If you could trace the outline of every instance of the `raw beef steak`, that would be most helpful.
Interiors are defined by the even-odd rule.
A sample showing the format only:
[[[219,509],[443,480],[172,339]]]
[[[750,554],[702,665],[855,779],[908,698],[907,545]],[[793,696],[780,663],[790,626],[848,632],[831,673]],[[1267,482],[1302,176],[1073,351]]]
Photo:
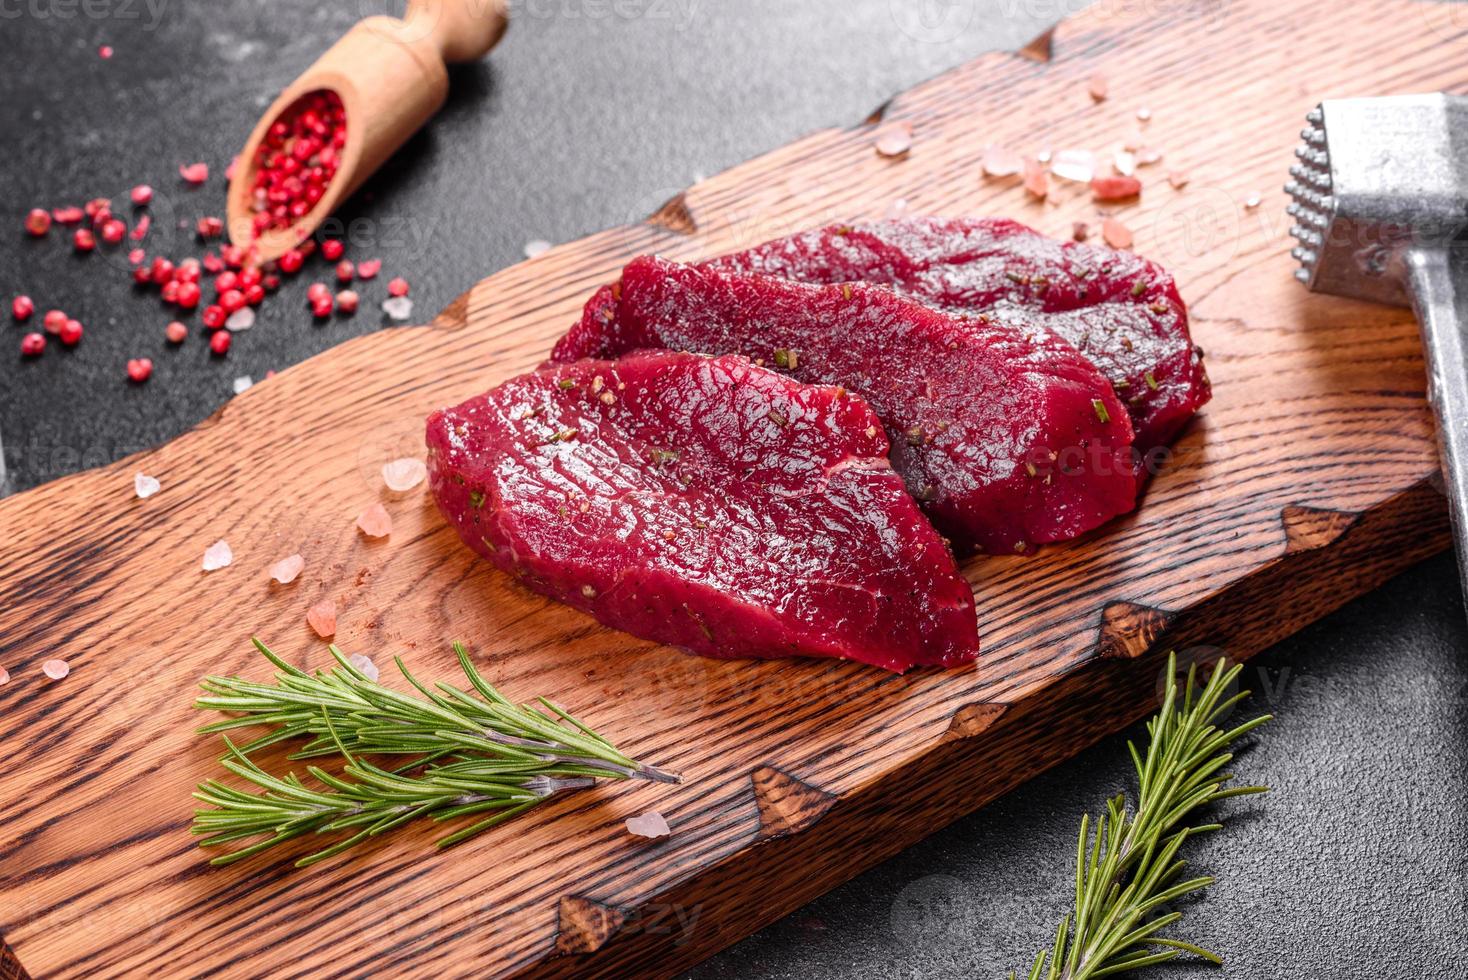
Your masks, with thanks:
[[[935,307],[962,312],[1007,312],[1005,317],[1050,329],[1078,349],[1112,382],[1132,419],[1137,450],[1142,453],[1166,445],[1211,394],[1199,351],[1190,338],[1186,308],[1169,273],[1134,253],[1074,242],[1059,242],[1011,220],[911,217],[865,224],[832,226],[779,239],[706,263],[724,271],[767,274],[814,283],[865,281],[881,284]],[[592,300],[600,318],[615,318],[616,297],[608,286]],[[586,321],[561,343],[568,353],[594,336]]]
[[[973,597],[945,544],[923,517],[887,460],[888,444],[878,418],[861,398],[839,388],[802,383],[738,358],[648,351],[613,362],[590,360],[544,368],[428,418],[430,484],[440,508],[470,547],[533,588],[632,634],[716,657],[822,656],[860,661],[899,671],[915,665],[953,666],[976,656],[978,640]]]
[[[961,548],[1000,553],[1027,553],[1033,544],[1072,538],[1133,507],[1137,491],[1130,453],[1132,431],[1125,411],[1106,379],[1071,346],[1045,330],[991,316],[958,317],[899,297],[891,291],[860,282],[825,286],[678,264],[648,255],[624,268],[613,317],[593,302],[577,329],[578,343],[602,358],[652,346],[716,354],[742,353],[808,382],[845,385],[866,399],[882,419],[893,445],[892,462],[936,525]]]

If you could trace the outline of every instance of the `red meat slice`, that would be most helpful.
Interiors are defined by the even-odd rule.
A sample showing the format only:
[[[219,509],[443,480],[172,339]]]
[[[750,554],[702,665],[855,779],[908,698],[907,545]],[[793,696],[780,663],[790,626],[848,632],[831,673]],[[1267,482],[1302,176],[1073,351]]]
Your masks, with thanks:
[[[1171,275],[1134,253],[1081,243],[1056,241],[1011,220],[910,217],[866,224],[833,226],[778,239],[706,264],[723,271],[765,274],[814,283],[873,282],[930,305],[953,312],[997,312],[1009,319],[1055,332],[1085,355],[1115,387],[1133,422],[1138,456],[1168,444],[1211,393],[1199,350],[1190,337],[1186,309]],[[599,330],[587,328],[599,318],[615,320],[616,297],[608,286],[592,299],[593,312],[557,346],[557,360],[595,343]]]
[[[1133,507],[1137,491],[1130,452],[1133,430],[1111,386],[1082,355],[1051,333],[993,316],[958,317],[899,297],[891,291],[863,283],[817,286],[772,277],[735,274],[643,256],[624,268],[615,309],[591,303],[576,331],[576,345],[605,358],[641,348],[661,347],[718,354],[742,353],[808,382],[845,385],[865,398],[883,421],[893,445],[892,463],[938,528],[961,548],[1023,554],[1035,544],[1072,538]],[[554,356],[572,356],[564,342]]]
[[[838,388],[805,384],[733,356],[717,358],[652,350],[612,362],[588,360],[526,374],[455,408],[435,412],[427,421],[430,485],[440,508],[470,547],[531,587],[629,633],[715,657],[821,656],[861,661],[898,671],[917,665],[953,666],[977,655],[977,630],[973,596],[945,545],[914,504],[887,460],[888,445],[878,418],[860,397]]]

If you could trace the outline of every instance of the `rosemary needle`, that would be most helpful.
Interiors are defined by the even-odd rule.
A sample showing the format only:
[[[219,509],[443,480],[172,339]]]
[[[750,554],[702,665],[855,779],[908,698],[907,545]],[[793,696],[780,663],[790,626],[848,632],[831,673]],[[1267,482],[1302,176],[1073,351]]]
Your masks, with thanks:
[[[206,677],[197,707],[233,713],[235,717],[200,728],[201,733],[220,733],[245,726],[268,725],[274,730],[242,746],[225,737],[224,769],[258,787],[259,793],[235,788],[213,779],[201,784],[193,795],[211,808],[195,810],[192,832],[204,836],[201,846],[215,847],[259,837],[263,839],[213,859],[214,864],[229,864],[306,834],[344,834],[324,848],[297,861],[299,867],[332,857],[363,841],[417,819],[447,820],[474,814],[489,814],[439,840],[440,847],[458,843],[530,808],[558,792],[592,786],[597,778],[679,781],[679,777],[636,762],[559,706],[542,698],[534,705],[514,705],[477,672],[461,644],[453,645],[473,693],[442,683],[426,688],[396,659],[401,674],[422,697],[407,696],[371,680],[334,646],[329,647],[337,665],[311,675],[285,662],[257,639],[254,646],[278,669],[272,684],[231,677]],[[303,738],[307,743],[291,759],[339,756],[346,760],[340,776],[311,764],[306,770],[323,788],[310,788],[293,773],[277,778],[256,765],[249,755],[265,746]],[[367,754],[415,756],[410,762],[390,770],[359,758]]]
[[[1109,800],[1092,833],[1088,814],[1082,820],[1076,856],[1074,911],[1061,919],[1052,949],[1038,953],[1027,976],[1031,980],[1089,980],[1168,961],[1187,952],[1221,965],[1221,957],[1190,943],[1157,935],[1182,917],[1181,911],[1162,912],[1168,902],[1208,887],[1215,880],[1208,876],[1180,880],[1185,864],[1176,855],[1192,835],[1222,829],[1218,822],[1178,828],[1199,808],[1223,799],[1267,791],[1257,786],[1225,788],[1232,775],[1220,771],[1233,760],[1229,745],[1270,719],[1267,714],[1225,732],[1214,724],[1248,695],[1247,691],[1224,697],[1242,668],[1219,660],[1202,692],[1196,692],[1197,666],[1189,668],[1186,687],[1179,696],[1174,655],[1169,655],[1167,687],[1159,713],[1148,724],[1149,741],[1144,758],[1130,741],[1128,745],[1139,779],[1138,805],[1129,815],[1124,794]]]

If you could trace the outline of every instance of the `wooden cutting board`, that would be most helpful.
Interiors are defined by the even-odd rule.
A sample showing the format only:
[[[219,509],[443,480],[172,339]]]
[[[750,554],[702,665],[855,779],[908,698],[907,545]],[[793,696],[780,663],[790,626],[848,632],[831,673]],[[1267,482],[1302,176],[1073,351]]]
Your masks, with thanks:
[[[1282,185],[1304,112],[1322,97],[1465,88],[1462,8],[1387,0],[1338,0],[1323,32],[1319,5],[1277,0],[1102,2],[1018,55],[988,55],[896,98],[860,125],[822,132],[687,189],[645,221],[569,244],[480,282],[429,326],[383,331],[342,345],[245,392],[188,435],[153,451],[0,502],[0,661],[12,678],[0,691],[0,928],[5,946],[0,978],[132,975],[664,975],[698,961],[1141,716],[1155,702],[1164,650],[1210,644],[1245,658],[1448,544],[1416,328],[1407,313],[1308,294],[1292,280]],[[537,364],[592,289],[641,251],[700,258],[825,222],[913,212],[1012,216],[1058,236],[1099,215],[1083,190],[1062,186],[1046,204],[979,170],[984,147],[1114,149],[1135,130],[1163,153],[1139,204],[1117,209],[1142,252],[1173,268],[1191,305],[1216,392],[1134,515],[1033,558],[982,558],[965,567],[977,598],[985,653],[974,668],[903,676],[835,662],[716,662],[645,644],[519,588],[464,550],[423,492],[392,499],[378,476],[386,460],[419,452],[422,417]],[[514,697],[554,696],[640,759],[684,773],[683,786],[615,785],[561,799],[448,853],[430,850],[431,829],[404,832],[340,861],[301,872],[277,855],[213,870],[187,834],[193,784],[216,772],[217,740],[195,736],[194,685],[205,672],[266,676],[246,640],[255,632],[298,663],[324,665],[327,652],[303,622],[307,606],[329,596],[342,608],[338,641],[349,653],[406,654],[422,676],[452,677],[451,639],[467,640],[487,675]],[[358,511],[382,499],[396,523],[390,539],[369,543],[352,528]],[[895,122],[912,124],[914,145],[905,160],[879,158],[873,133]],[[666,815],[674,834],[653,842],[628,835],[622,820],[651,807]],[[289,588],[270,584],[266,567],[299,549],[307,571]],[[234,547],[231,568],[201,575],[202,550],[221,536]],[[163,481],[157,497],[135,500],[131,477],[141,469]],[[71,676],[51,683],[40,671],[47,657],[70,660]],[[1094,104],[1086,79],[1107,72],[1111,98]],[[1192,175],[1182,191],[1168,185],[1168,169]]]

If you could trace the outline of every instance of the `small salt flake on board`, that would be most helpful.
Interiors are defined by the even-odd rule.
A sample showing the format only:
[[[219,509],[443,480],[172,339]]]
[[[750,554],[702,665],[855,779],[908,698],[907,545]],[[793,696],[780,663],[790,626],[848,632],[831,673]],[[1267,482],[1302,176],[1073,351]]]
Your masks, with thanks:
[[[1148,122],[1152,117],[1152,110],[1148,107],[1144,106],[1136,109],[1136,118],[1141,122]]]
[[[3,686],[9,682],[10,678],[9,672],[6,668],[0,667],[0,686]]]
[[[874,147],[878,155],[888,158],[904,157],[912,147],[912,124],[907,122],[888,124],[880,129],[874,142]]]
[[[1160,162],[1163,158],[1162,152],[1154,148],[1145,145],[1138,148],[1135,153],[1135,158],[1137,166],[1151,166]]]
[[[1097,72],[1090,77],[1088,84],[1088,93],[1093,100],[1097,102],[1105,101],[1109,93],[1109,84],[1107,76],[1101,72]]]
[[[202,561],[202,570],[207,573],[227,567],[232,563],[233,559],[232,551],[226,540],[220,539],[205,550]]]
[[[407,320],[412,315],[413,303],[409,297],[403,296],[386,298],[382,304],[382,309],[391,319],[399,321]]]
[[[315,604],[308,609],[306,616],[307,623],[318,636],[324,639],[330,638],[335,634],[337,626],[337,608],[335,603],[328,599]]]
[[[1004,147],[994,145],[990,145],[985,148],[981,165],[985,175],[991,177],[1007,177],[1020,174],[1024,168],[1024,161],[1021,155]]]
[[[256,321],[256,313],[252,307],[246,306],[237,310],[226,319],[224,326],[231,332],[237,332],[247,330],[254,326]]]
[[[1130,228],[1118,219],[1109,217],[1102,222],[1102,236],[1106,243],[1114,249],[1129,249],[1133,243],[1133,234]]]
[[[410,491],[424,480],[427,474],[426,465],[417,458],[408,457],[391,461],[382,467],[382,474],[384,482],[389,490],[396,493],[404,493]]]
[[[638,836],[649,838],[658,838],[670,835],[670,828],[665,818],[658,811],[652,810],[635,816],[626,818],[625,825],[629,833]]]
[[[199,185],[205,183],[209,176],[209,169],[207,164],[202,162],[181,165],[179,171],[181,178],[190,184]]]
[[[1055,152],[1050,164],[1050,171],[1054,176],[1071,182],[1084,183],[1090,182],[1094,178],[1096,164],[1095,155],[1087,150],[1076,150],[1068,149]]]
[[[1043,200],[1049,192],[1049,175],[1044,165],[1038,160],[1025,160],[1024,171],[1024,188],[1029,195],[1037,199]]]
[[[1168,173],[1167,178],[1170,185],[1175,189],[1181,189],[1189,183],[1190,179],[1190,175],[1185,171],[1174,170]]]
[[[379,670],[375,664],[368,656],[361,654],[353,654],[348,658],[348,662],[370,680],[374,682],[378,681],[380,675]]]
[[[372,538],[379,538],[389,536],[392,531],[392,519],[382,504],[378,503],[370,506],[359,515],[356,522],[357,528],[366,536]]]
[[[134,478],[134,489],[137,499],[146,499],[159,492],[162,483],[153,477],[138,471]]]
[[[304,558],[298,553],[289,556],[275,563],[270,569],[270,577],[280,584],[284,585],[292,583],[299,575],[304,567]]]
[[[233,379],[232,388],[235,394],[241,394],[253,386],[253,380],[248,376],[241,376]]]
[[[48,659],[42,665],[42,671],[49,678],[54,681],[58,681],[65,678],[69,675],[70,669],[68,662],[60,659]]]
[[[1123,176],[1132,176],[1138,164],[1138,157],[1130,151],[1123,150],[1114,153],[1112,164],[1116,173]]]
[[[909,205],[906,198],[899,198],[890,204],[884,213],[885,219],[895,219],[900,218],[907,214],[909,209]]]
[[[527,242],[523,247],[523,253],[526,259],[530,259],[534,258],[550,250],[553,246],[551,242],[541,239],[537,239]]]
[[[1244,202],[1244,208],[1251,210],[1257,208],[1261,202],[1261,195],[1256,192],[1249,195]]]

